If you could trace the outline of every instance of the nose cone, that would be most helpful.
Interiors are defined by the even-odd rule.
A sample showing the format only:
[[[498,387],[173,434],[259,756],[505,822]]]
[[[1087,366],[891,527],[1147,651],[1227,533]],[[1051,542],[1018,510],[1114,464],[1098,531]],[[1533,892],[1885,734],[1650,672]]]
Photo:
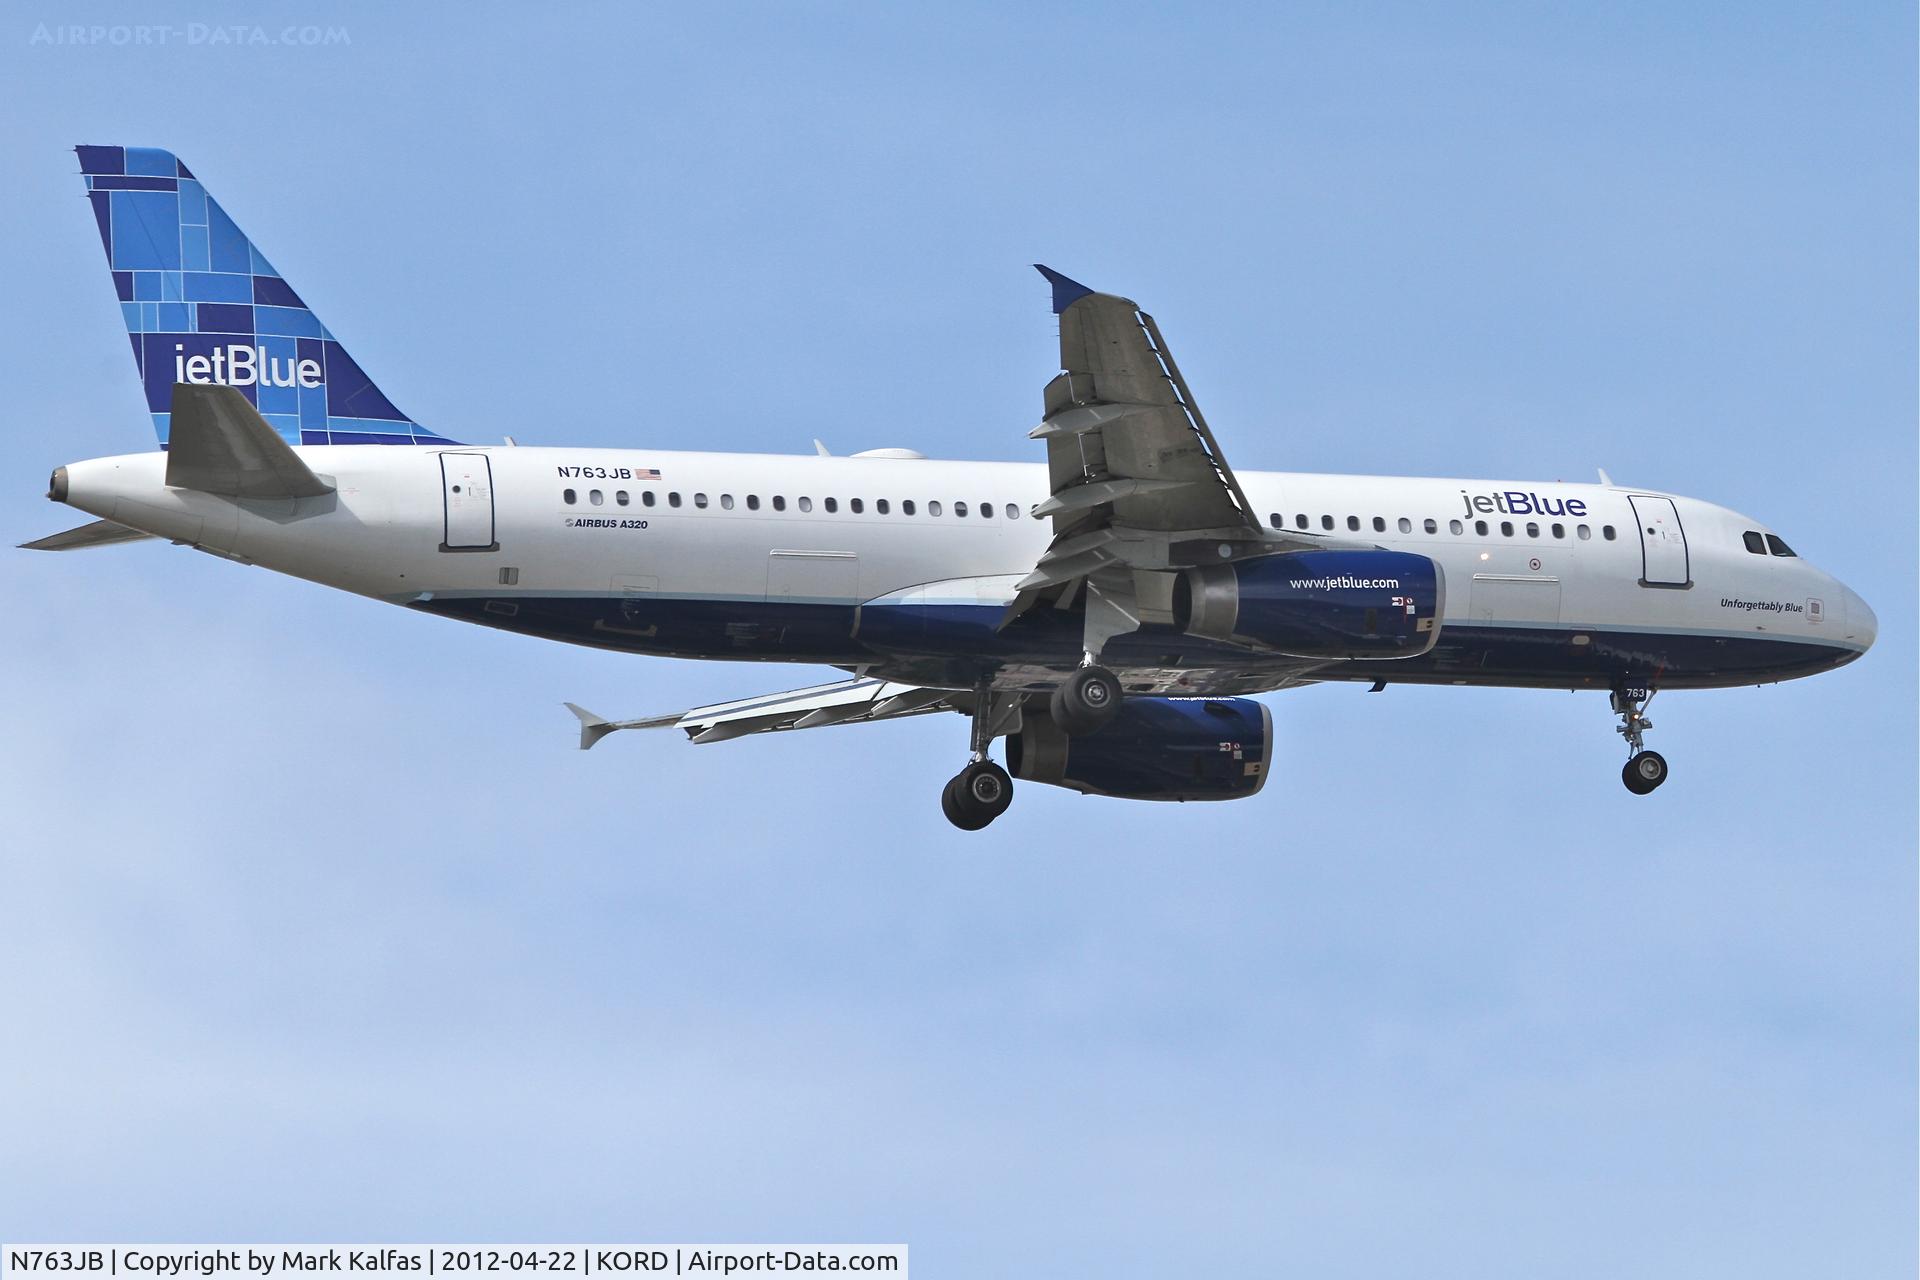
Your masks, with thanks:
[[[1872,609],[1859,595],[1849,588],[1843,588],[1846,612],[1845,617],[1845,634],[1849,640],[1860,645],[1863,651],[1872,645],[1877,635],[1877,619]]]

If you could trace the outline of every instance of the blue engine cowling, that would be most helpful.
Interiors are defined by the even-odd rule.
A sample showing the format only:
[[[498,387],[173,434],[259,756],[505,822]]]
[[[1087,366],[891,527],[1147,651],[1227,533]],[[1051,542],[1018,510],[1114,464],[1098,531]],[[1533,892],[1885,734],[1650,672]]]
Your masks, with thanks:
[[[1018,778],[1111,797],[1167,801],[1232,800],[1257,793],[1265,781],[1272,749],[1272,715],[1264,704],[1246,698],[1180,698],[1128,696],[1113,721],[1093,734],[1069,738],[1044,712],[1027,714],[1022,731],[1007,738],[1008,770]]]
[[[1439,637],[1445,582],[1440,568],[1430,557],[1398,551],[1358,549],[1292,552],[1186,570],[1176,581],[1173,603],[1175,625],[1190,634],[1291,656],[1334,659],[1388,659],[1418,656],[1431,649]]]

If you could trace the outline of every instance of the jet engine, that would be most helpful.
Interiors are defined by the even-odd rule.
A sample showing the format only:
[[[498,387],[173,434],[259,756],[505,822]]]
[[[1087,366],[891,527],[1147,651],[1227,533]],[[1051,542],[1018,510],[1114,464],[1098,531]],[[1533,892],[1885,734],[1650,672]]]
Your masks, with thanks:
[[[1129,696],[1113,720],[1093,734],[1070,737],[1044,715],[1026,715],[1024,728],[1007,739],[1008,770],[1017,778],[1068,788],[1082,793],[1143,800],[1201,801],[1234,799],[1258,793],[1265,780],[1272,747],[1271,713],[1262,703],[1246,698],[1185,698]]]
[[[1440,568],[1430,557],[1398,551],[1359,549],[1292,552],[1190,569],[1176,579],[1173,599],[1174,625],[1190,634],[1290,656],[1331,659],[1392,659],[1424,655],[1438,640],[1445,582]]]

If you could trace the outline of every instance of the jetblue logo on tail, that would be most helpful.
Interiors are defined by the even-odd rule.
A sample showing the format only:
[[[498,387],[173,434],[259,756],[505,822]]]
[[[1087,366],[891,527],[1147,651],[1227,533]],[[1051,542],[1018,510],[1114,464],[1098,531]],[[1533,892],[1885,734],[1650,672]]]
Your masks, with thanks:
[[[231,345],[215,349],[208,355],[184,355],[184,344],[175,344],[175,382],[201,385],[218,384],[239,387],[259,385],[264,386],[314,388],[322,385],[322,368],[317,360],[271,357],[265,347]]]

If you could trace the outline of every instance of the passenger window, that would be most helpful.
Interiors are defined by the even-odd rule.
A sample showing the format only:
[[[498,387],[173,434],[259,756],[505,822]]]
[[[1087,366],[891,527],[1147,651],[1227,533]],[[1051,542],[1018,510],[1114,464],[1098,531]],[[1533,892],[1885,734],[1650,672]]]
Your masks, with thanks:
[[[942,507],[941,502],[937,501],[930,501],[927,505],[928,514],[932,517],[939,517],[942,513]]]
[[[1449,533],[1458,537],[1464,533],[1464,525],[1459,519],[1454,519],[1449,521]]]
[[[651,490],[642,491],[642,504],[647,507],[653,507],[656,503],[656,492]]]
[[[1514,527],[1511,521],[1502,521],[1500,527],[1502,536],[1508,537],[1512,537],[1514,533]]]
[[[981,517],[989,519],[993,517],[994,511],[992,504],[989,502],[980,503],[978,510]]]
[[[912,500],[903,500],[901,505],[903,514],[910,517],[916,514],[916,503]]]
[[[1321,521],[1323,529],[1328,530],[1333,530],[1335,526],[1333,517],[1328,514],[1323,514]]]
[[[1531,539],[1536,539],[1540,536],[1538,523],[1534,522],[1528,522],[1526,526],[1527,536]]]
[[[1794,557],[1796,553],[1780,538],[1776,535],[1770,533],[1765,535],[1766,541],[1773,555],[1783,557]]]
[[[1432,518],[1426,518],[1423,523],[1424,532],[1430,535],[1434,535],[1438,533],[1438,525],[1436,520]]]
[[[1566,535],[1564,525],[1556,523],[1551,526],[1551,534],[1554,539],[1563,541]]]
[[[1398,519],[1398,530],[1402,533],[1412,533],[1412,523],[1408,518],[1402,517]]]
[[[1012,520],[1018,519],[1020,514],[1020,510],[1017,504],[1008,502],[1005,506],[1005,515],[1007,519]]]
[[[797,504],[798,510],[804,513],[812,511],[812,502],[810,497],[802,496],[797,499]]]
[[[615,500],[617,505],[624,507],[630,505],[630,496],[627,490],[620,490],[615,492]]]
[[[1299,512],[1296,516],[1296,527],[1303,530],[1309,528],[1309,518],[1307,514]]]
[[[570,505],[576,504],[577,500],[577,491],[571,488],[563,490],[563,503]]]
[[[1578,539],[1583,541],[1591,539],[1591,532],[1590,527],[1584,524],[1580,524],[1576,526],[1576,534]]]
[[[1350,515],[1347,519],[1347,525],[1350,531],[1359,531],[1361,527],[1360,519],[1356,516]]]
[[[668,503],[670,507],[676,508],[680,507],[682,502],[681,495],[677,491],[668,493]]]
[[[786,507],[786,501],[784,496],[777,495],[772,497],[771,502],[773,510],[778,511],[784,511]]]
[[[1754,554],[1764,555],[1768,554],[1765,542],[1761,534],[1755,531],[1747,531],[1742,534],[1744,544],[1747,551]]]
[[[697,492],[694,496],[694,506],[698,509],[705,509],[708,505],[708,499],[706,494]]]
[[[889,500],[885,499],[877,499],[875,505],[876,513],[883,515],[889,514],[890,508]]]
[[[849,499],[849,509],[852,514],[861,514],[864,510],[863,500],[857,498]]]
[[[730,510],[734,509],[734,499],[732,495],[728,494],[722,494],[720,498],[720,505],[723,510]]]
[[[1602,527],[1602,534],[1604,539],[1609,541],[1616,540],[1617,536],[1615,528],[1609,524]]]
[[[828,497],[823,500],[824,509],[826,513],[837,513],[838,506],[836,497]]]
[[[603,505],[605,499],[603,491],[598,489],[594,489],[589,491],[588,497],[591,504],[596,506]]]
[[[748,510],[753,511],[758,511],[760,504],[759,496],[750,493],[746,498],[746,505]]]
[[[1474,527],[1476,535],[1484,537],[1488,535],[1489,529],[1488,523],[1483,520],[1478,520],[1474,522]]]
[[[1372,520],[1372,525],[1375,532],[1385,532],[1387,527],[1384,518],[1375,515]]]
[[[958,517],[966,517],[968,508],[966,502],[954,502],[954,514]]]
[[[1284,527],[1284,520],[1280,513],[1270,513],[1270,522],[1271,526],[1277,529]]]

